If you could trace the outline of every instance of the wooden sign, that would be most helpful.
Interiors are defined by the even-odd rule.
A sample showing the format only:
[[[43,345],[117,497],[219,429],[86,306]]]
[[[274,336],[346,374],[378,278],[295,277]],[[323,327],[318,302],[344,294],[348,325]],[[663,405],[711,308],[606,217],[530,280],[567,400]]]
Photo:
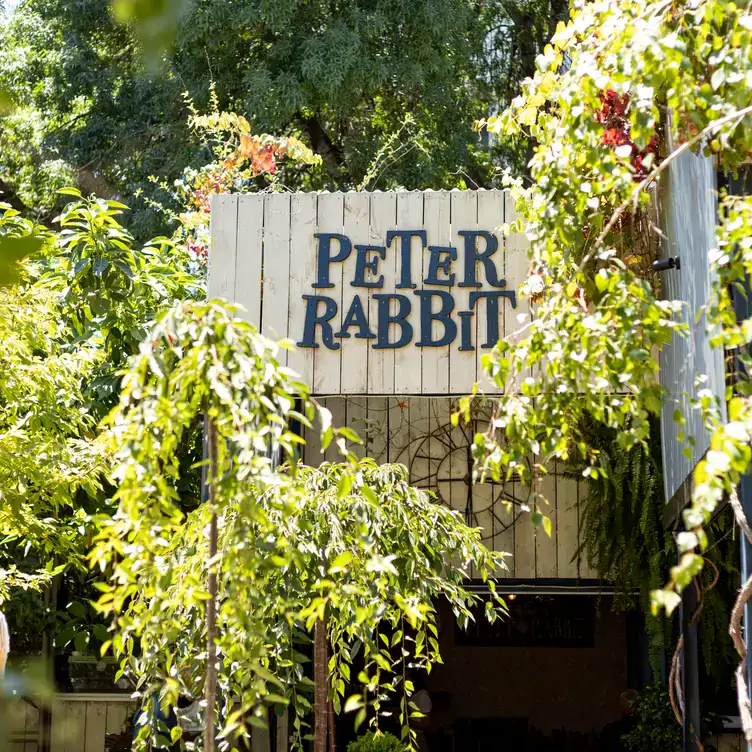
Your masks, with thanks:
[[[212,246],[209,276],[209,297],[223,297],[245,306],[249,320],[267,336],[294,341],[297,349],[281,356],[319,395],[468,394],[476,381],[484,381],[480,358],[500,339],[520,329],[530,312],[517,293],[529,266],[522,236],[504,237],[500,226],[515,219],[512,199],[503,191],[288,193],[215,196],[212,211]]]

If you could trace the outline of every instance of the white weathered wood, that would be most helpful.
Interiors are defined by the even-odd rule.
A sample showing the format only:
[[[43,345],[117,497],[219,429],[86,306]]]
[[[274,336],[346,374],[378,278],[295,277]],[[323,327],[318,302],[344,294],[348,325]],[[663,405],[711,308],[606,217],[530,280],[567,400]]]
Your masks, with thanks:
[[[551,522],[551,533],[550,538],[541,524],[535,529],[536,550],[536,578],[553,578],[558,576],[558,541],[557,532],[558,528],[557,511],[557,476],[552,472],[540,478],[539,494],[548,501],[548,505],[540,498],[538,502],[540,513],[548,517]]]
[[[374,340],[355,337],[356,329],[348,331],[349,337],[338,340],[346,350],[346,356],[341,358],[341,394],[366,394],[368,390],[368,372],[369,352]],[[354,245],[358,243],[358,238],[367,238],[369,230],[370,200],[368,194],[360,192],[351,192],[344,195],[344,226],[343,233],[352,240]],[[355,248],[342,265],[342,278],[340,306],[340,317],[343,322],[354,298],[358,297],[369,320],[370,329],[375,334],[375,321],[371,322],[369,312],[368,297],[369,289],[354,286],[350,283],[355,279],[357,256]]]
[[[493,540],[493,551],[504,552],[507,556],[504,561],[505,566],[497,569],[496,576],[500,578],[514,577],[515,530],[514,519],[517,510],[504,504],[502,499],[497,496],[494,511],[495,532]],[[511,487],[511,484],[505,484],[504,489]]]
[[[451,215],[450,194],[444,191],[434,192],[424,192],[424,222],[429,246],[457,247],[451,231]],[[422,384],[421,393],[426,394],[449,394],[450,348],[423,347],[419,349],[421,357]],[[432,337],[437,340],[443,332],[441,323],[434,321],[432,325]],[[429,289],[421,278],[420,289]],[[455,276],[459,267],[455,261]],[[424,266],[429,264],[427,255]],[[457,340],[453,345],[458,346]]]
[[[515,292],[516,296],[516,308],[512,309],[510,304],[505,304],[505,327],[504,334],[505,340],[512,343],[518,341],[526,336],[525,326],[530,322],[532,313],[530,303],[526,298],[522,298],[519,293],[519,287],[526,280],[530,267],[530,262],[527,252],[527,240],[519,233],[514,233],[505,238],[505,278],[507,282],[507,288]],[[517,216],[514,199],[509,193],[505,193],[505,223],[510,224],[516,220]],[[507,386],[508,390],[515,390],[530,374],[530,370],[525,370],[510,381]]]
[[[485,546],[491,550],[495,550],[495,539],[496,527],[494,513],[496,498],[495,487],[489,484],[476,484],[472,491],[473,519],[472,525],[482,529],[482,540]],[[475,578],[480,574],[473,569],[471,577]]]
[[[209,254],[208,291],[208,299],[221,298],[229,300],[235,300],[236,253],[238,208],[238,195],[214,195],[211,200],[211,233],[212,241]]]
[[[470,295],[472,288],[462,286],[465,254],[464,252],[465,240],[457,235],[457,231],[476,230],[478,223],[477,219],[478,205],[476,192],[454,190],[450,193],[451,201],[451,216],[452,236],[458,252],[458,259],[455,265],[457,281],[454,291],[455,311],[470,311]],[[477,312],[471,319],[472,341],[473,350],[462,351],[458,348],[461,338],[461,323],[458,315],[456,321],[458,329],[455,345],[450,351],[450,393],[457,394],[469,390],[476,381]]]
[[[245,194],[238,197],[237,217],[236,258],[234,293],[234,300],[246,309],[246,318],[260,331],[261,317],[263,236],[263,210],[264,194]]]
[[[392,397],[385,400],[388,406],[389,432],[388,461],[392,463],[398,463],[409,467],[410,429],[410,398],[404,397]]]
[[[405,295],[411,302],[411,312],[407,322],[413,327],[413,341],[407,346],[394,351],[394,382],[392,392],[396,394],[420,394],[422,389],[422,375],[421,350],[426,348],[417,348],[415,344],[420,332],[419,302],[412,289],[399,287],[402,281],[400,277],[401,265],[401,242],[396,238],[387,250],[388,260],[393,264],[396,283],[396,292]],[[397,207],[396,228],[403,230],[424,230],[424,193],[417,192],[402,192],[397,194]],[[412,238],[411,243],[410,261],[412,284],[421,289],[424,274],[423,263],[424,254],[422,244],[418,238]]]
[[[374,245],[383,245],[388,230],[396,226],[396,194],[392,192],[371,194],[371,201],[369,237],[368,242]],[[390,348],[378,349],[375,345],[369,352],[368,375],[368,392],[373,395],[382,395],[391,393],[394,381],[395,350]],[[393,293],[396,281],[394,263],[389,263],[390,256],[379,264],[377,278],[383,275],[383,287],[371,290],[369,306],[369,321],[378,321],[379,301],[374,295]],[[390,323],[388,331],[390,343],[400,334],[396,325]],[[393,300],[389,308],[391,312],[396,312],[396,307]]]
[[[465,243],[458,231],[478,229],[497,233],[505,212],[513,217],[505,191],[454,191],[450,193],[428,191],[391,193],[260,194],[216,197],[212,223],[212,251],[209,269],[209,294],[234,300],[249,310],[246,317],[270,337],[303,340],[307,308],[304,295],[323,295],[337,303],[337,315],[330,321],[333,335],[339,332],[355,295],[364,303],[369,331],[378,335],[378,295],[400,296],[409,302],[407,321],[412,330],[412,340],[402,348],[377,348],[378,340],[353,337],[334,338],[335,350],[322,345],[321,327],[316,327],[314,348],[302,348],[296,353],[281,352],[281,361],[295,368],[318,395],[355,394],[383,396],[394,394],[467,395],[478,377],[484,377],[479,365],[484,352],[478,345],[486,341],[486,300],[474,302],[470,324],[472,350],[460,352],[462,326],[460,312],[469,312],[471,292],[491,291],[483,265],[476,264],[480,288],[463,287]],[[429,335],[421,331],[420,293],[427,290],[452,294],[454,305],[451,317],[456,335],[451,345],[439,347],[415,346]],[[401,229],[425,231],[426,245],[456,249],[450,270],[434,272],[439,279],[454,276],[454,285],[426,284],[431,254],[418,237],[413,237],[409,256],[413,288],[403,287],[401,239],[394,237],[386,248],[387,232]],[[330,264],[331,288],[315,288],[318,250],[317,232],[345,233],[353,247],[347,259]],[[507,279],[509,291],[516,291],[528,272],[524,238],[518,234],[507,239],[511,257],[506,261],[503,247],[493,258],[498,277]],[[353,283],[358,262],[357,244],[386,249],[374,279],[383,276],[382,288],[354,287]],[[500,305],[505,335],[519,327],[507,298]],[[432,319],[430,337],[435,340],[443,334],[444,324]],[[389,326],[389,344],[393,344],[402,327],[393,322]],[[397,311],[397,299],[391,297],[389,312]],[[367,261],[373,262],[378,254],[370,250]],[[336,255],[340,249],[335,239],[331,248]],[[371,281],[372,271],[365,271],[366,281]],[[439,303],[434,298],[431,308],[435,312]],[[323,301],[317,311],[323,313]]]
[[[367,451],[365,435],[367,430],[367,424],[368,410],[366,397],[351,397],[346,400],[346,426],[355,432],[360,437],[362,444],[347,441],[348,449],[359,458],[370,456]]]
[[[313,391],[318,394],[335,395],[341,392],[341,348],[332,351],[321,343],[314,351],[314,370]],[[342,193],[320,193],[318,200],[318,232],[342,233],[344,221],[344,197]],[[330,270],[330,280],[334,287],[330,289],[315,289],[316,294],[332,295],[341,302],[341,289],[343,280],[341,263],[333,263]],[[337,315],[332,321],[335,332],[339,330],[343,314],[339,309]]]
[[[385,398],[369,398],[367,402],[369,427],[370,434],[367,445],[367,455],[374,459],[377,463],[381,464],[391,461],[389,456],[390,438],[390,427],[389,400]]]
[[[53,713],[53,727],[52,731],[53,749],[57,739],[61,739],[65,752],[81,752],[85,749],[86,731],[86,712],[88,703],[71,701],[67,698],[60,704],[60,713]]]
[[[532,579],[536,577],[536,530],[529,513],[523,512],[518,518],[515,524],[515,549],[514,554],[515,562],[515,578],[522,579]],[[518,482],[516,490],[518,498],[524,498],[529,492],[529,488]]]
[[[327,407],[330,411],[332,416],[332,426],[336,428],[345,426],[347,422],[346,413],[346,399],[341,397],[329,397],[327,400]],[[344,459],[336,442],[332,441],[326,449],[324,455],[325,461],[335,463],[342,462]]]
[[[432,418],[430,400],[425,398],[413,398],[408,402],[410,442],[405,464],[411,469],[410,482],[423,488],[432,485],[436,491],[435,482],[431,483],[431,479],[435,476],[435,467],[431,467],[430,456],[438,458],[435,452],[430,452],[432,429],[436,429],[438,421]],[[448,499],[448,492],[440,485],[438,490]]]
[[[107,704],[102,702],[90,702],[85,705],[86,709],[85,722],[85,745],[82,752],[103,752],[105,740],[106,726]]]
[[[319,410],[316,410],[312,423],[312,427],[304,429],[304,435],[305,445],[303,448],[303,457],[305,464],[314,467],[318,467],[324,460],[324,456],[322,452],[321,437],[321,423]],[[321,408],[327,408],[327,398],[319,398],[318,402]]]
[[[298,343],[302,337],[305,323],[306,303],[302,296],[311,293],[311,283],[316,273],[316,240],[314,236],[317,225],[317,193],[294,193],[291,198],[290,213],[290,276],[289,299],[289,323],[288,336]],[[297,372],[308,387],[312,388],[314,377],[314,349],[297,347],[295,351],[288,353],[288,366]]]
[[[579,571],[581,579],[598,579],[598,574],[596,570],[588,564],[587,557],[583,555],[579,562]],[[585,502],[588,492],[588,487],[587,482],[583,480],[579,480],[577,484],[578,498],[578,514],[581,514],[581,510]],[[578,542],[581,541],[582,529],[578,525]],[[580,515],[580,520],[582,519]]]
[[[127,718],[135,713],[136,703],[132,701],[128,702],[116,701],[118,702],[106,702],[106,734],[113,734],[122,732],[125,723]]]
[[[558,534],[558,578],[578,578],[579,568],[576,556],[578,540],[578,483],[576,479],[564,477],[563,473],[557,471],[557,512]]]
[[[291,197],[289,193],[276,193],[267,195],[264,202],[264,226],[263,230],[264,250],[263,272],[262,333],[275,340],[288,338],[290,281],[290,215]],[[283,365],[287,365],[287,351],[281,350],[277,356]]]
[[[499,272],[499,278],[506,279],[504,241],[502,226],[504,224],[505,208],[504,194],[497,191],[479,191],[477,195],[478,209],[478,228],[491,232],[497,239],[499,249],[495,255],[497,260],[496,265]],[[488,339],[487,317],[486,312],[488,304],[484,301],[477,301],[475,308],[475,316],[477,325],[476,356],[476,377],[481,388],[487,392],[494,392],[499,391],[496,386],[484,372],[481,360],[484,354],[488,354],[490,349],[481,347]],[[505,330],[504,321],[509,305],[504,300],[499,307],[499,335],[503,337]]]

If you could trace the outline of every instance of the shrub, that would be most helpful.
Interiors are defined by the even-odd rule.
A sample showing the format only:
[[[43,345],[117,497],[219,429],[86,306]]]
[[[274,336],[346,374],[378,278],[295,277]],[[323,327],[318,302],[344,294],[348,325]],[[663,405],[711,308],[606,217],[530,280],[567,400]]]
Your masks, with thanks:
[[[389,733],[377,733],[369,731],[348,745],[347,752],[405,752],[406,748],[395,736]]]

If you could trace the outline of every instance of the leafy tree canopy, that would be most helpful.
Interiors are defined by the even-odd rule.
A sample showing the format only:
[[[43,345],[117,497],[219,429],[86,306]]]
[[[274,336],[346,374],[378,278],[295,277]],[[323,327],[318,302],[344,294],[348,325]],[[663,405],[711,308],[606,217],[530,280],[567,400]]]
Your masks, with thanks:
[[[539,142],[531,164],[532,186],[515,185],[517,206],[530,239],[531,273],[524,290],[536,310],[532,322],[486,357],[486,367],[504,390],[488,433],[476,437],[475,449],[485,472],[497,478],[519,465],[530,484],[540,520],[546,509],[537,481],[554,459],[582,458],[584,476],[596,479],[607,470],[584,429],[587,415],[614,431],[622,452],[648,441],[651,420],[667,396],[658,379],[657,352],[688,325],[680,320],[681,301],[664,300],[640,264],[640,227],[654,231],[647,215],[652,193],[674,161],[692,150],[715,156],[722,169],[735,173],[752,153],[752,108],[749,103],[749,83],[752,78],[752,17],[748,7],[724,0],[706,0],[680,5],[658,0],[576,2],[570,23],[560,25],[510,109],[489,121],[488,128],[514,134],[527,131]],[[752,532],[736,500],[735,485],[750,466],[752,425],[749,374],[750,319],[737,318],[730,294],[752,273],[752,199],[720,195],[716,248],[707,250],[709,263],[718,274],[706,312],[713,343],[730,349],[746,369],[727,392],[728,420],[709,389],[698,388],[694,403],[711,431],[710,449],[694,470],[691,502],[682,514],[686,530],[676,537],[680,559],[664,588],[652,592],[652,609],[671,612],[680,601],[679,593],[702,571],[709,542],[706,527],[724,498],[730,498],[741,527],[752,541]],[[743,604],[752,597],[752,582],[747,581],[732,613],[731,636],[742,658],[746,654],[739,622]],[[743,664],[736,676],[746,737],[752,741],[752,723]],[[532,454],[538,466],[529,474],[520,461]],[[681,426],[686,418],[679,409],[673,417]]]
[[[251,325],[236,318],[233,307],[214,302],[176,305],[150,332],[125,379],[119,408],[112,413],[111,446],[117,456],[118,512],[104,522],[91,558],[110,575],[98,607],[114,616],[113,645],[152,712],[157,694],[164,705],[174,706],[179,695],[214,698],[208,679],[215,663],[221,697],[238,697],[232,711],[217,720],[224,736],[248,735],[248,717],[261,716],[265,706],[289,707],[295,724],[294,748],[301,748],[310,702],[311,679],[305,675],[305,645],[311,642],[310,632],[325,626],[333,657],[320,662],[317,690],[327,689],[335,711],[357,711],[356,725],[364,720],[370,706],[377,716],[391,697],[398,705],[405,738],[409,736],[410,666],[429,670],[440,658],[434,601],[445,596],[463,628],[473,617],[471,607],[486,600],[486,617],[493,622],[504,607],[491,579],[503,566],[503,555],[484,548],[479,530],[466,527],[459,515],[408,484],[405,466],[376,466],[372,459],[359,462],[347,450],[347,441],[357,439],[349,430],[333,428],[329,412],[322,408],[323,446],[336,439],[346,462],[314,469],[293,462],[300,439],[290,429],[293,419],[310,428],[315,405],[303,384],[277,362],[278,345],[259,335]],[[196,417],[205,415],[208,426],[208,499],[186,517],[174,486],[181,473],[175,455]],[[489,586],[489,596],[471,592],[466,584],[472,566]],[[144,717],[138,744],[158,741],[159,727]],[[293,460],[282,467],[274,462],[280,454]]]
[[[148,175],[174,179],[187,167],[202,163],[202,142],[184,128],[189,112],[182,93],[186,92],[201,106],[208,104],[210,84],[215,86],[221,107],[248,117],[254,131],[299,136],[324,158],[324,167],[305,176],[291,169],[282,176],[287,186],[316,188],[357,187],[367,176],[372,187],[435,188],[489,182],[489,155],[470,128],[474,119],[487,115],[490,103],[508,102],[520,78],[533,72],[535,55],[541,51],[556,20],[566,15],[564,0],[528,0],[524,2],[451,0],[360,0],[336,5],[298,0],[249,1],[205,0],[186,5],[177,30],[174,54],[158,73],[146,68],[132,29],[117,22],[106,1],[24,0],[1,28],[0,85],[12,94],[19,109],[3,122],[3,145],[0,149],[0,179],[23,204],[48,212],[56,200],[49,187],[62,187],[74,175],[81,186],[105,196],[131,195],[141,189],[154,196]],[[140,238],[156,235],[159,219],[143,211],[136,216],[134,230]],[[496,149],[518,164],[525,161],[526,148],[512,139]],[[375,159],[379,169],[368,174]]]

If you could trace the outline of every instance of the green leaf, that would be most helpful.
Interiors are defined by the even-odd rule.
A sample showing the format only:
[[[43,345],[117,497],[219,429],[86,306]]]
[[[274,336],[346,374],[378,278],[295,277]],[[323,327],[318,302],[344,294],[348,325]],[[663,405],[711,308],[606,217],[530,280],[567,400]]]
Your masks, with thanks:
[[[21,274],[21,267],[19,262],[40,250],[45,242],[42,238],[33,236],[25,236],[23,237],[6,237],[0,238],[0,287],[7,287],[19,281]]]
[[[363,701],[361,695],[351,695],[346,701],[344,707],[344,712],[347,713],[353,712],[358,709],[363,707]]]
[[[73,601],[68,604],[67,609],[73,615],[80,619],[86,619],[88,615],[88,610],[86,606],[82,602],[78,601]]]
[[[328,570],[329,574],[333,574],[339,572],[344,571],[353,560],[353,555],[348,550],[339,554],[334,560]]]
[[[86,652],[88,648],[89,642],[89,634],[85,632],[78,632],[75,636],[74,640],[74,644],[75,650],[82,654]]]

